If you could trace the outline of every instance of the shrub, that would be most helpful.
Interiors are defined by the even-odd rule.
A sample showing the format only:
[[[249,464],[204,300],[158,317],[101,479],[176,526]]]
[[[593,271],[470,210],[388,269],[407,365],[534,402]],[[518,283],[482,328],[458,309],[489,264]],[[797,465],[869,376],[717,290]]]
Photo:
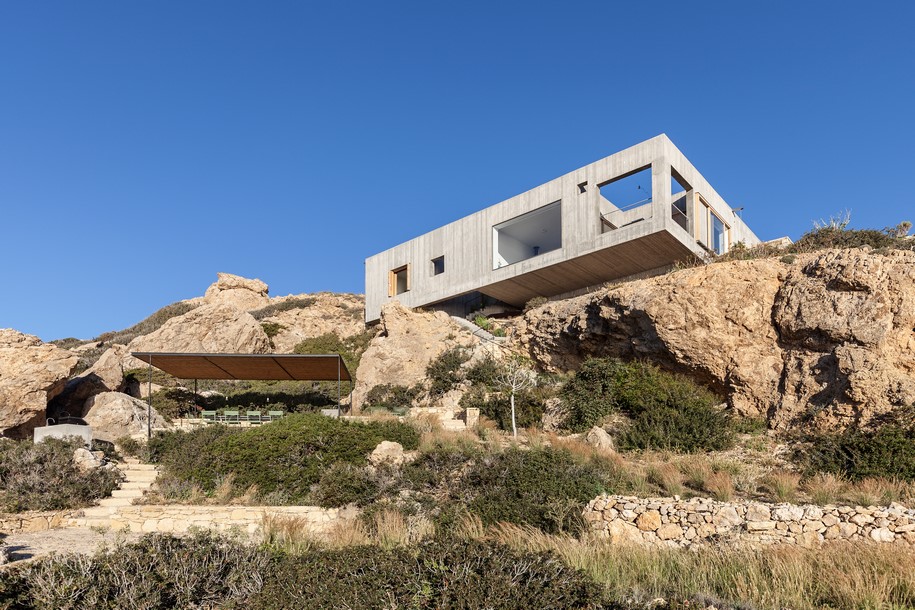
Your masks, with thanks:
[[[683,401],[672,404],[653,404],[637,411],[633,417],[631,424],[618,438],[618,447],[623,450],[644,449],[665,449],[689,453],[723,450],[733,445],[734,437],[728,417],[710,405],[700,402]]]
[[[565,425],[574,431],[585,431],[609,414],[620,412],[632,418],[632,424],[620,439],[621,447],[631,449],[657,448],[691,452],[701,450],[715,450],[727,448],[733,443],[733,433],[729,418],[714,408],[716,397],[705,389],[682,376],[665,372],[650,364],[642,362],[624,362],[614,359],[591,359],[563,386],[561,394],[568,407],[568,416]]]
[[[262,320],[266,318],[274,316],[280,312],[298,309],[305,309],[314,305],[316,299],[312,297],[301,297],[297,298],[292,298],[278,303],[274,303],[250,312],[253,317],[257,320]]]
[[[477,392],[471,392],[462,397],[461,406],[479,408],[481,414],[496,422],[501,430],[512,430],[510,396],[503,393],[487,394],[481,394]],[[540,426],[545,406],[539,395],[530,391],[520,391],[515,394],[515,405],[516,423],[519,428],[536,427]]]
[[[526,302],[523,309],[524,313],[526,313],[543,305],[549,302],[547,298],[542,296],[538,296],[532,298]]]
[[[447,350],[431,361],[427,367],[426,374],[430,382],[429,393],[434,396],[440,396],[451,390],[462,380],[461,367],[470,357],[462,347],[455,347]]]
[[[198,305],[186,302],[178,302],[166,306],[158,310],[148,317],[135,325],[123,330],[103,333],[92,341],[103,342],[108,344],[115,343],[127,345],[136,337],[149,334],[158,329],[170,319],[183,315],[195,309]]]
[[[184,388],[165,388],[157,391],[152,394],[152,400],[157,412],[169,421],[183,417],[190,414],[196,415],[196,402],[205,402],[191,391]]]
[[[858,480],[871,477],[897,478],[908,481],[915,481],[915,426],[904,426],[896,423],[885,425],[874,431],[858,430],[851,430],[838,434],[820,436],[812,440],[810,447],[802,458],[809,472],[830,473],[840,475],[852,480]]]
[[[480,385],[489,388],[493,388],[497,385],[499,376],[503,370],[501,366],[492,356],[488,355],[470,365],[467,369],[465,375],[465,379],[469,381],[474,385]]]
[[[319,506],[333,508],[354,504],[364,506],[371,502],[377,497],[380,490],[377,482],[367,470],[344,462],[337,462],[324,471],[312,494],[313,499]]]
[[[368,330],[364,332],[342,339],[335,333],[331,332],[315,337],[304,340],[294,347],[293,354],[340,354],[351,374],[355,375],[362,356],[375,334],[375,330]]]
[[[5,608],[33,608],[41,610],[75,610],[87,608],[98,610],[118,610],[126,608],[142,608],[146,610],[162,610],[174,608],[214,608],[230,601],[242,603],[261,588],[263,578],[268,572],[269,556],[254,547],[207,533],[198,533],[183,538],[154,534],[147,535],[133,543],[119,545],[90,557],[77,554],[45,558],[0,575],[0,604]]]
[[[473,496],[467,507],[488,525],[503,521],[534,526],[547,531],[562,531],[580,526],[581,509],[590,500],[607,490],[606,481],[599,467],[592,463],[577,460],[566,450],[545,447],[531,450],[509,449],[501,453],[487,455],[475,462],[462,482],[461,491]]]
[[[74,464],[73,455],[76,449],[84,446],[81,439],[47,439],[35,445],[30,441],[0,441],[0,510],[13,513],[29,510],[60,510],[88,506],[98,499],[109,495],[118,486],[121,476],[118,471],[101,468],[82,471]]]
[[[493,542],[438,540],[413,548],[385,550],[373,547],[359,547],[310,553],[278,562],[263,588],[251,601],[251,606],[265,610],[296,608],[441,608],[465,609],[600,608],[602,592],[584,573],[568,567],[551,554],[539,552],[518,552]]]
[[[150,456],[152,461],[162,464],[170,476],[199,485],[206,492],[213,492],[220,480],[233,475],[233,489],[240,494],[255,484],[261,494],[277,493],[290,503],[305,501],[312,485],[318,482],[326,469],[338,462],[359,465],[365,464],[367,456],[383,439],[398,442],[407,449],[416,449],[419,439],[418,433],[411,427],[399,422],[377,422],[357,423],[311,414],[296,414],[256,428],[231,430],[223,426],[210,426],[190,432],[168,432],[159,434],[150,441]]]
[[[370,389],[366,396],[364,409],[368,410],[375,409],[384,409],[399,414],[403,414],[412,405],[412,401],[416,398],[417,392],[416,388],[408,388],[402,385],[380,384]]]

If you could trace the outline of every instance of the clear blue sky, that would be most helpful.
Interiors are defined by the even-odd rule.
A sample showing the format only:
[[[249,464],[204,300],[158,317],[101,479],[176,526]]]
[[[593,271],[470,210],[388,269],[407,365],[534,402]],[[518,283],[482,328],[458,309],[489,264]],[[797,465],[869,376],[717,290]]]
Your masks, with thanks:
[[[71,336],[85,338],[133,324],[164,304],[202,294],[219,270],[264,279],[274,295],[325,290],[362,292],[365,257],[662,132],[666,133],[762,238],[802,235],[813,221],[849,208],[853,226],[881,228],[915,216],[912,189],[915,151],[915,2],[834,2],[245,2],[201,1],[5,2],[0,11],[0,324],[49,339]]]

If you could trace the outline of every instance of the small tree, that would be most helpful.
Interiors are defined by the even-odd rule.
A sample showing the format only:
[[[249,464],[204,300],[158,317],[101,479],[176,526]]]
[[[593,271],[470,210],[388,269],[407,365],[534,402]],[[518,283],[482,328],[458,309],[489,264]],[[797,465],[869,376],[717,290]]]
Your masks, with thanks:
[[[508,389],[510,394],[511,418],[513,437],[517,438],[517,433],[515,403],[515,394],[536,385],[536,376],[523,358],[516,356],[508,359],[503,365],[502,370],[497,378],[497,384]]]

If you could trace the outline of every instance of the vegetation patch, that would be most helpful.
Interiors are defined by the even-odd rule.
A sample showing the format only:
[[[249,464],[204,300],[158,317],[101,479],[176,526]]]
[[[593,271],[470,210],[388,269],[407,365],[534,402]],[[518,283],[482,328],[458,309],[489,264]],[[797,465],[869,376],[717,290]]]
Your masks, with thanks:
[[[271,304],[259,309],[250,312],[253,317],[257,320],[262,320],[276,315],[281,312],[299,309],[305,309],[310,307],[316,303],[315,297],[298,297],[285,300],[281,302]]]
[[[871,477],[881,477],[915,482],[915,425],[900,425],[895,423],[882,426],[875,430],[851,430],[838,434],[821,436],[812,440],[809,447],[801,458],[810,472],[829,473],[839,475],[855,481]]]
[[[401,385],[381,384],[371,388],[366,395],[365,402],[363,409],[369,412],[376,410],[381,410],[390,412],[399,415],[405,414],[418,394],[418,390],[416,387],[410,388]]]
[[[126,345],[136,337],[149,334],[160,328],[170,319],[183,315],[195,309],[198,305],[185,302],[178,302],[166,306],[158,310],[142,321],[124,330],[103,333],[93,340],[107,344],[116,343]]]
[[[0,443],[0,510],[13,513],[31,510],[61,510],[89,506],[96,500],[108,496],[119,484],[122,475],[116,470],[98,468],[82,471],[73,462],[74,451],[84,445],[81,439],[47,439],[35,445],[30,441],[19,441],[5,440]]]
[[[426,375],[430,383],[428,392],[433,396],[441,396],[453,389],[463,378],[461,371],[462,365],[469,360],[470,356],[464,348],[454,347],[445,351],[429,363],[426,370]]]
[[[338,462],[359,466],[364,465],[368,455],[381,440],[397,441],[407,449],[416,449],[419,440],[418,433],[410,426],[394,421],[355,423],[313,414],[297,414],[254,428],[236,429],[215,425],[189,432],[171,431],[158,434],[149,442],[149,454],[152,461],[163,465],[169,477],[199,486],[206,493],[213,493],[221,483],[229,481],[235,494],[251,493],[252,485],[261,495],[272,494],[291,504],[307,503],[311,486],[318,483],[325,471]]]
[[[341,354],[349,372],[354,376],[362,356],[375,334],[375,330],[370,330],[342,339],[335,333],[329,332],[322,335],[304,340],[295,346],[293,353],[298,354]]]

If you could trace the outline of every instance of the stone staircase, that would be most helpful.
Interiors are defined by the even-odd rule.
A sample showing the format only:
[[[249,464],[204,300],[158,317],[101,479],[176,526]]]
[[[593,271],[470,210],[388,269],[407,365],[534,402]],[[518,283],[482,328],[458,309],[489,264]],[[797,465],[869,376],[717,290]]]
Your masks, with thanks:
[[[83,516],[71,519],[69,527],[110,527],[112,516],[118,513],[121,507],[132,505],[135,499],[142,497],[147,490],[151,488],[158,475],[158,471],[154,465],[141,463],[138,459],[128,457],[123,464],[117,465],[125,477],[119,488],[113,491],[111,496],[100,500],[98,505],[83,510]]]

